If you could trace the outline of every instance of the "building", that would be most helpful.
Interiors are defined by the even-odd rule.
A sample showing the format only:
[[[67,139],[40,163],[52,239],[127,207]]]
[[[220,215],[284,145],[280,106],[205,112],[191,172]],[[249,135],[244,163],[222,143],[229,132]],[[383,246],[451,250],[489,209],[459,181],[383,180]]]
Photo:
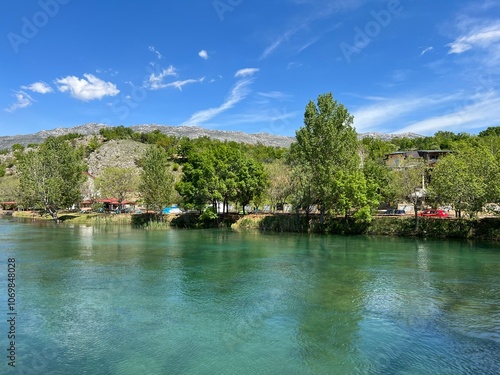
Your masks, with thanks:
[[[450,150],[414,150],[412,151],[399,151],[388,154],[386,154],[385,161],[386,166],[393,168],[399,168],[403,165],[406,160],[414,159],[415,160],[421,159],[427,163],[429,167],[433,167],[439,158],[454,152]]]

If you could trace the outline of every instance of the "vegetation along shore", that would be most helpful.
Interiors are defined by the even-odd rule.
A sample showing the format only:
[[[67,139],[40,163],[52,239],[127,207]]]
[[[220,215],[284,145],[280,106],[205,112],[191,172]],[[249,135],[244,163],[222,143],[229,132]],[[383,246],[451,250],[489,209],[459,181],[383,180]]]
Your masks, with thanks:
[[[48,137],[41,144],[15,145],[0,152],[0,201],[4,210],[15,210],[15,216],[48,217],[53,220],[89,223],[126,223],[148,227],[215,227],[220,226],[289,232],[311,232],[349,234],[372,234],[461,238],[500,239],[500,127],[490,127],[475,135],[442,131],[428,137],[359,138],[348,110],[329,93],[307,103],[303,124],[289,146],[265,145],[204,137],[190,138],[162,133],[160,128],[147,132],[125,127],[101,127],[98,134],[85,135],[74,133]],[[441,218],[421,217],[422,209],[440,209]],[[177,214],[169,215],[171,209],[177,210]]]

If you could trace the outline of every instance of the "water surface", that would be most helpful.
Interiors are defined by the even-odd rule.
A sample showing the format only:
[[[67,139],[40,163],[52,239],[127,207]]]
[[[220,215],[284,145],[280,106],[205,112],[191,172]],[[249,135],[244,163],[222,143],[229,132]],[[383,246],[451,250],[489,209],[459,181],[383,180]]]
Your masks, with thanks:
[[[15,258],[17,266],[17,305],[16,370],[9,369],[6,359],[0,360],[0,373],[39,374],[495,374],[500,373],[500,249],[498,244],[387,238],[287,235],[271,235],[211,230],[187,231],[182,230],[146,231],[123,226],[77,226],[46,223],[21,223],[5,219],[0,221],[0,279],[7,280],[6,258]],[[0,296],[1,332],[7,332],[7,296],[4,281]],[[8,345],[5,333],[0,335],[1,350],[5,353]]]

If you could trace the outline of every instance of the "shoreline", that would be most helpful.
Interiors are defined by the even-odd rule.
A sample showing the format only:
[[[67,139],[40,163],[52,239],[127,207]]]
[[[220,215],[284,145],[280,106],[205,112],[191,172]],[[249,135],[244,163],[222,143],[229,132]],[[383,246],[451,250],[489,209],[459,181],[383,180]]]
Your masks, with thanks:
[[[500,242],[500,217],[484,217],[474,220],[454,218],[441,219],[437,218],[419,218],[419,228],[415,232],[415,218],[409,215],[402,217],[388,217],[374,216],[372,221],[368,223],[357,223],[353,220],[342,217],[328,217],[321,226],[318,217],[311,215],[308,222],[306,217],[293,214],[252,214],[242,215],[236,214],[220,215],[216,221],[203,222],[199,220],[199,214],[174,214],[158,216],[151,214],[77,213],[63,213],[58,217],[61,223],[93,225],[131,225],[139,228],[164,230],[169,228],[184,229],[228,228],[234,230],[257,230],[263,232],[290,233],[310,233],[340,235],[372,235],[379,236],[474,240],[482,240]],[[54,220],[49,216],[27,211],[0,211],[0,216],[7,216],[19,219],[49,222]]]

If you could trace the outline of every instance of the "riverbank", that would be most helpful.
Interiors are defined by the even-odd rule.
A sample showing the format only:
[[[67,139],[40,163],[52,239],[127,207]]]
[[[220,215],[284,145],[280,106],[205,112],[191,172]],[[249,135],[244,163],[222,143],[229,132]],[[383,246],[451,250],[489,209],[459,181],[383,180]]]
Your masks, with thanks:
[[[416,229],[414,216],[394,217],[374,217],[371,222],[357,222],[351,218],[347,219],[343,217],[328,217],[322,225],[319,221],[319,217],[313,215],[308,218],[292,214],[258,214],[244,215],[232,214],[221,216],[216,220],[203,221],[198,214],[179,214],[166,215],[144,214],[62,213],[58,219],[62,222],[92,225],[127,225],[147,229],[166,229],[170,227],[182,229],[215,228],[230,228],[234,230],[257,230],[265,232],[296,233],[317,233],[343,235],[366,235],[437,238],[475,239],[500,242],[500,217],[486,217],[474,220],[450,218],[446,219],[426,218],[419,218],[418,230]],[[50,216],[24,211],[17,211],[11,212],[3,211],[2,214],[24,219],[39,220],[53,220]]]

